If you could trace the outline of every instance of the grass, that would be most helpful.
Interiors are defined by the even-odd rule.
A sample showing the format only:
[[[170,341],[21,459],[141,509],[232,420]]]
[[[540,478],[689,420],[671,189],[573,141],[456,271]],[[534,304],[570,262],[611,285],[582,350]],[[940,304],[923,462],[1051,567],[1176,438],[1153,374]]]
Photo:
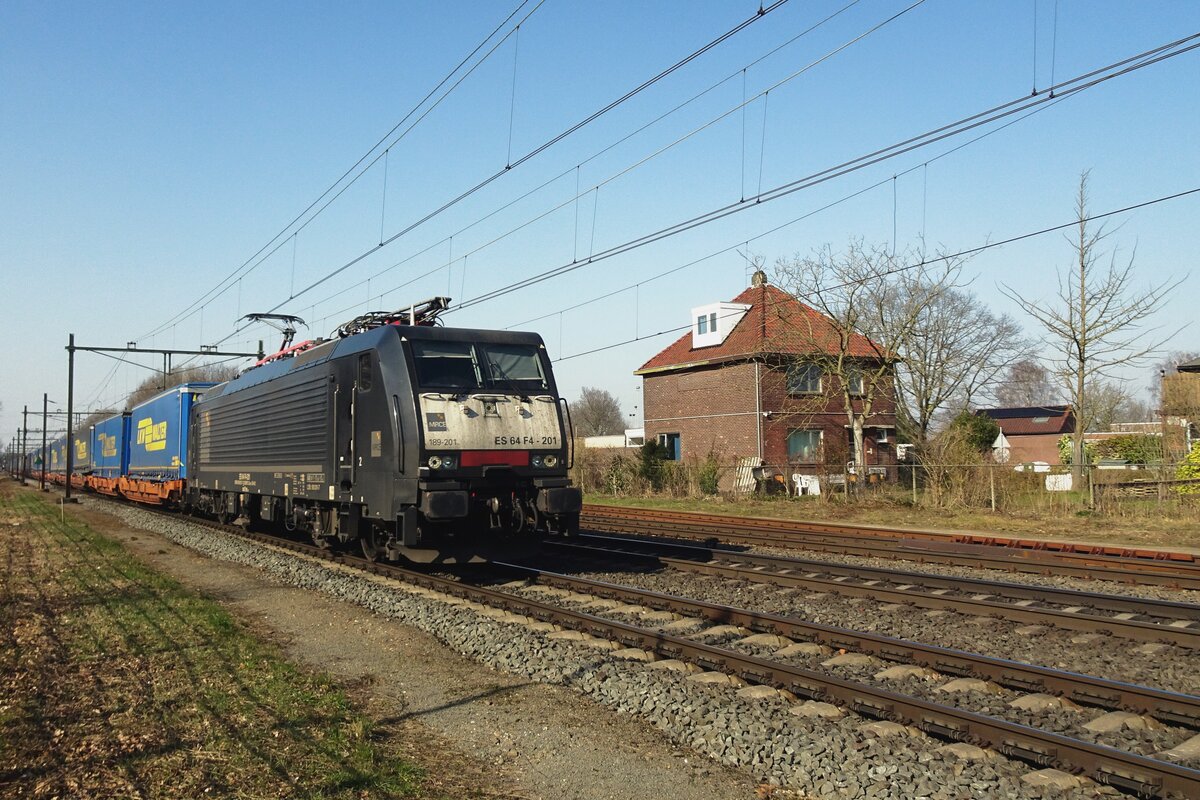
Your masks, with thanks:
[[[49,506],[39,495],[0,488],[0,555],[6,565],[0,590],[0,797],[245,797],[328,798],[425,797],[423,771],[405,758],[388,730],[374,724],[329,677],[297,667],[218,605],[134,560],[120,545]]]
[[[683,498],[656,496],[620,496],[591,492],[584,499],[589,503],[746,516],[828,521],[921,529],[968,531],[1058,539],[1068,539],[1130,544],[1137,546],[1167,546],[1200,548],[1200,529],[1193,504],[1181,510],[1177,500],[1160,506],[1155,500],[1127,500],[1122,503],[1121,512],[1101,514],[1077,511],[1064,499],[1062,508],[1027,507],[998,512],[976,509],[937,509],[914,506],[905,494],[869,494],[856,498],[767,496]]]

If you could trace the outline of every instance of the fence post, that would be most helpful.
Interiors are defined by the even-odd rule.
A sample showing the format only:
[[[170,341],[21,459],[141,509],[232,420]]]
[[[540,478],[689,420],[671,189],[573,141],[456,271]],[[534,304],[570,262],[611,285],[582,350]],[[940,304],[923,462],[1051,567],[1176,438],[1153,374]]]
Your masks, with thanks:
[[[996,511],[995,475],[995,470],[994,465],[989,465],[990,504],[992,513]]]
[[[918,465],[917,463],[913,463],[910,469],[911,474],[912,492],[912,498],[914,507],[918,504],[917,486],[917,473]]]

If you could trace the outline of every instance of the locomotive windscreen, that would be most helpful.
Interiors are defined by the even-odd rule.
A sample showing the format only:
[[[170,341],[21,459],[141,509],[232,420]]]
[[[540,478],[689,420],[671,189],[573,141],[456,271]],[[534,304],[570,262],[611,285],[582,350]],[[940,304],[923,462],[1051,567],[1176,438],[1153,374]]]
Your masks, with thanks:
[[[518,388],[524,390],[546,389],[547,383],[537,348],[519,344],[479,344],[468,342],[434,341],[414,341],[412,344],[418,384],[423,388],[470,390],[485,388]]]

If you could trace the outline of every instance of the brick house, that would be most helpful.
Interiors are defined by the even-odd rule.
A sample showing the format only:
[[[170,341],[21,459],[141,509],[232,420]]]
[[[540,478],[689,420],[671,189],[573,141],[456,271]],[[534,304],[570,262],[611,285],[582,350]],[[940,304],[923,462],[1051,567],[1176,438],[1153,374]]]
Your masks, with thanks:
[[[838,338],[832,321],[767,281],[764,273],[757,271],[750,287],[732,300],[692,308],[690,330],[634,372],[642,377],[645,438],[662,442],[673,459],[704,458],[713,451],[726,466],[753,456],[784,474],[841,474],[852,457],[852,438],[838,380],[806,356],[839,352]],[[896,402],[889,366],[885,385],[876,390],[871,416],[866,420],[864,435],[866,464],[894,477]],[[847,350],[848,361],[875,369],[883,363],[874,342],[852,333]]]
[[[1075,418],[1070,405],[1048,406],[984,409],[977,411],[978,415],[989,417],[998,424],[1009,445],[1008,463],[1016,464],[1034,462],[1044,462],[1051,465],[1062,464],[1058,444],[1061,437],[1075,432]]]

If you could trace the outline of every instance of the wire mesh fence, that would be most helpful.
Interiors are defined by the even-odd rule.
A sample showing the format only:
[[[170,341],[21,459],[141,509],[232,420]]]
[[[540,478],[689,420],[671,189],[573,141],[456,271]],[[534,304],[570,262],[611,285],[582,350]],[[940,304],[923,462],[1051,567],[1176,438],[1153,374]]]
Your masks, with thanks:
[[[775,464],[719,457],[719,453],[673,461],[648,460],[638,449],[591,450],[579,449],[572,477],[585,492],[617,496],[662,496],[680,498],[720,495],[731,498],[748,495],[786,497],[803,501],[853,503],[883,499],[911,506],[936,509],[973,509],[1018,513],[1070,514],[1079,512],[1120,514],[1153,512],[1170,507],[1200,511],[1200,471],[1187,461],[1146,464],[1089,464],[1074,472],[1069,465],[1009,465],[983,461],[968,463],[903,462],[856,468],[852,465]]]

